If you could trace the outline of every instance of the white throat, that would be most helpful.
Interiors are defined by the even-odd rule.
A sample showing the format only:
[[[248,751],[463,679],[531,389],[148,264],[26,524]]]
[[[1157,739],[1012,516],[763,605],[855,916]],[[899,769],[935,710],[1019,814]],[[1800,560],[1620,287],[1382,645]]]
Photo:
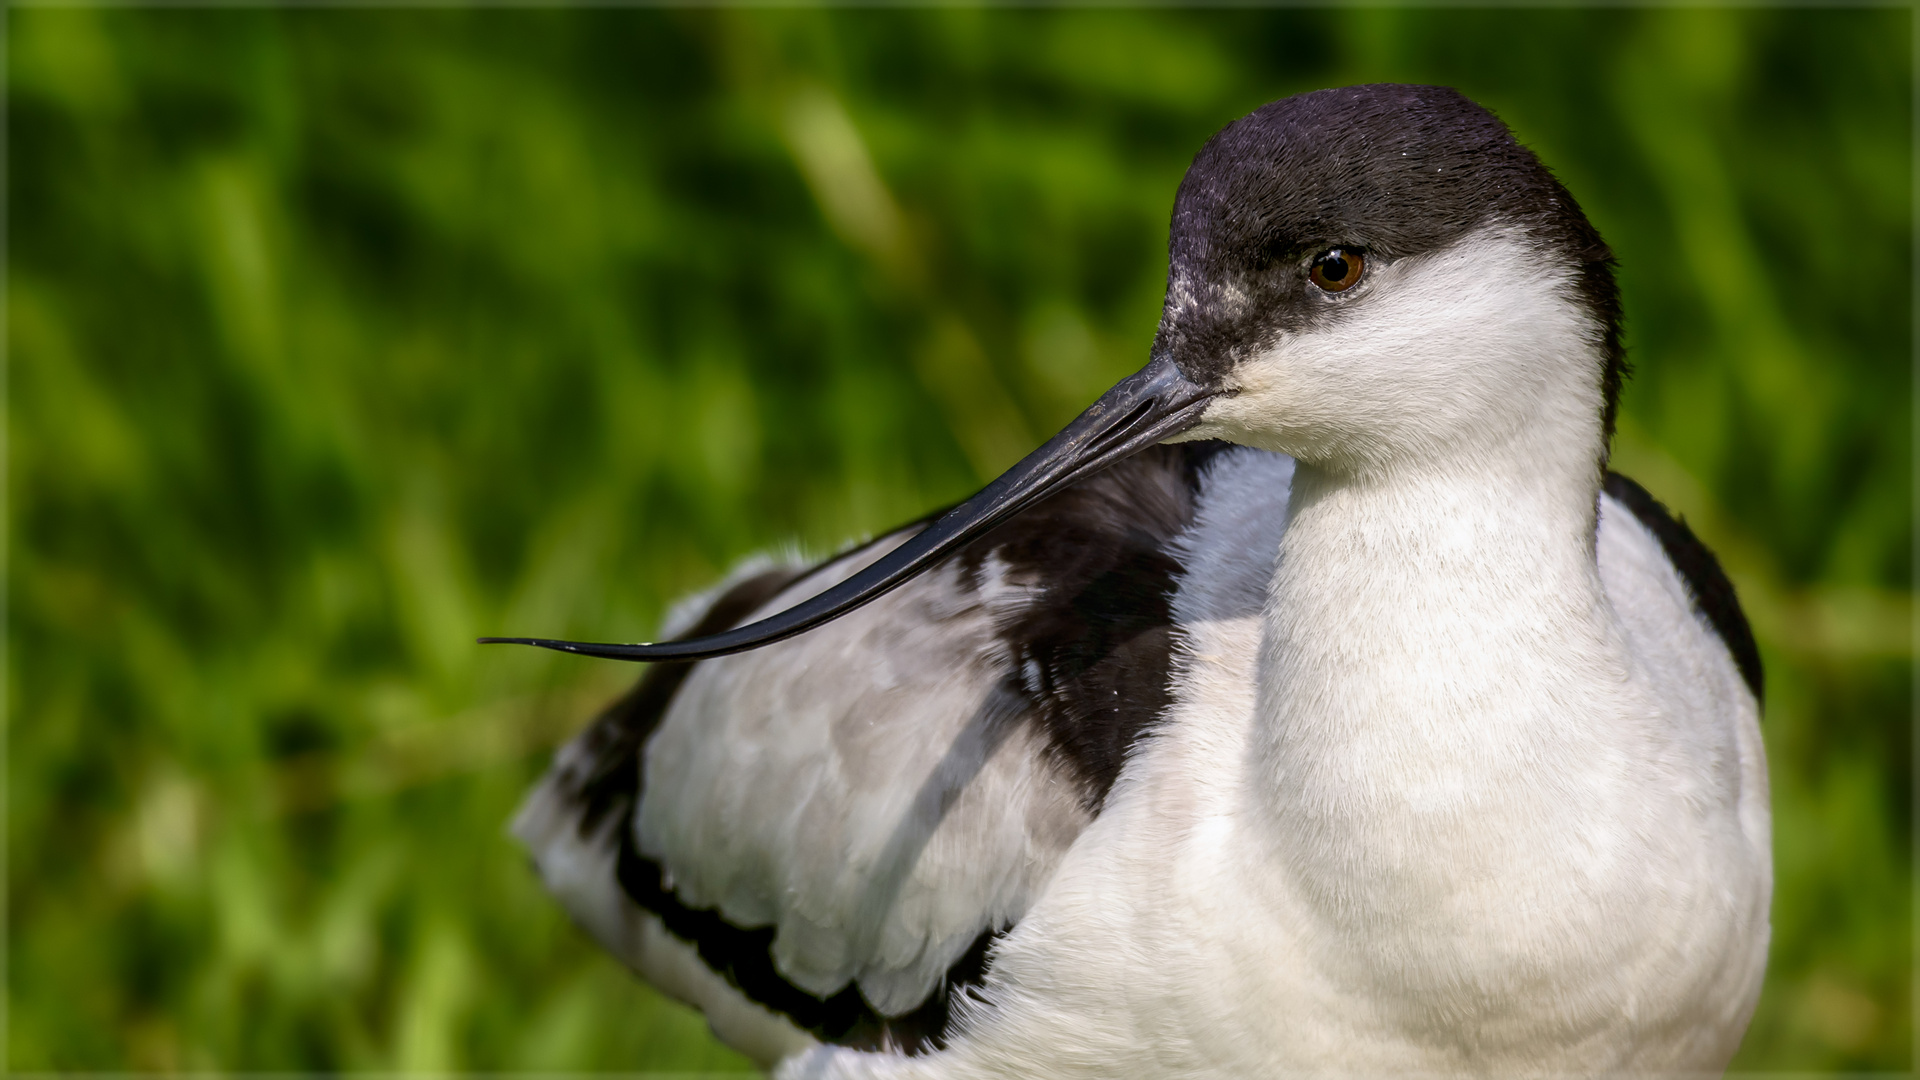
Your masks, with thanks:
[[[1420,1030],[1458,1030],[1428,1014],[1438,1007],[1483,1010],[1496,1029],[1502,1009],[1519,1007],[1515,984],[1565,985],[1568,964],[1597,971],[1628,960],[1588,927],[1593,899],[1638,886],[1638,857],[1622,839],[1657,831],[1662,799],[1650,800],[1632,763],[1657,752],[1657,705],[1636,690],[1627,642],[1603,589],[1594,554],[1597,462],[1538,460],[1520,451],[1419,470],[1344,475],[1300,463],[1294,474],[1289,516],[1265,608],[1247,791],[1285,888],[1321,920],[1330,966],[1368,979],[1401,1025]]]

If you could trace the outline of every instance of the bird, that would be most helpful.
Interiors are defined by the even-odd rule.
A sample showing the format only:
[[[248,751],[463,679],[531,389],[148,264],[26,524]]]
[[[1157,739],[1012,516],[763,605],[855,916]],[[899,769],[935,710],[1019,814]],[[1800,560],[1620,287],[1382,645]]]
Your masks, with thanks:
[[[753,560],[675,611],[655,644],[499,639],[654,665],[557,755],[512,824],[547,887],[586,931],[660,990],[700,1009],[718,1037],[784,1079],[1005,1077],[1214,1078],[1306,1074],[1560,1074],[1720,1072],[1742,1041],[1766,970],[1772,878],[1761,659],[1731,583],[1711,552],[1646,489],[1607,467],[1625,362],[1614,255],[1566,188],[1497,116],[1450,87],[1374,84],[1297,93],[1231,122],[1202,146],[1174,194],[1164,308],[1144,366],[970,500],[816,563]]]

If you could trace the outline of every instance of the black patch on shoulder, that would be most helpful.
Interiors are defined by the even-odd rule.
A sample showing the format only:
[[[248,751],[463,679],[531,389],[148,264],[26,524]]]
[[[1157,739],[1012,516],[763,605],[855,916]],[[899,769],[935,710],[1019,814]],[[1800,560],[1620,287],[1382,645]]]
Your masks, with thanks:
[[[1689,527],[1633,480],[1611,470],[1605,474],[1604,492],[1630,510],[1639,522],[1655,536],[1666,555],[1687,584],[1695,609],[1706,617],[1731,654],[1743,678],[1758,702],[1764,703],[1764,673],[1755,640],[1732,585],[1711,551],[1694,536]]]
[[[989,556],[1003,561],[1010,581],[1036,590],[1036,598],[999,629],[1014,664],[1008,680],[1033,705],[1032,714],[1054,756],[1080,785],[1086,806],[1097,813],[1134,744],[1161,717],[1171,699],[1173,632],[1170,600],[1181,569],[1169,543],[1191,523],[1202,470],[1229,444],[1207,441],[1156,447],[1119,463],[1024,512],[967,547],[960,556],[975,581]]]
[[[825,999],[797,987],[780,975],[772,960],[773,926],[747,930],[730,924],[715,911],[688,908],[663,884],[663,867],[638,851],[631,823],[641,793],[641,752],[694,663],[652,664],[631,691],[607,708],[581,737],[583,753],[573,771],[558,778],[583,809],[578,827],[583,838],[593,838],[610,818],[618,820],[616,874],[622,890],[638,905],[660,916],[667,930],[695,947],[703,962],[760,1005],[782,1014],[823,1041],[860,1049],[897,1049],[913,1055],[944,1046],[953,995],[984,982],[989,946],[1005,929],[984,931],[950,968],[937,992],[913,1011],[897,1017],[881,1016],[852,985]],[[685,636],[696,637],[729,629],[808,572],[784,567],[748,578],[724,593]]]

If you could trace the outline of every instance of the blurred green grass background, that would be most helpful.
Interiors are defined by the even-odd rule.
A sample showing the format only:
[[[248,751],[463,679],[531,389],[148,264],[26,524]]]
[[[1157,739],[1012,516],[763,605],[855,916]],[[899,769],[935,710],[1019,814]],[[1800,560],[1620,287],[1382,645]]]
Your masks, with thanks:
[[[77,7],[7,13],[9,462],[6,1064],[14,1070],[746,1070],[692,1015],[640,986],[566,924],[501,829],[550,749],[635,673],[627,667],[470,644],[482,632],[641,639],[670,602],[749,552],[787,543],[818,551],[967,494],[1144,359],[1163,291],[1165,226],[1176,182],[1205,137],[1258,104],[1299,90],[1364,81],[1447,82],[1496,110],[1558,171],[1620,253],[1634,365],[1614,457],[1720,550],[1754,621],[1767,664],[1779,879],[1771,976],[1737,1070],[1903,1070],[1911,1067],[1911,15],[1906,9],[1497,11],[111,10]]]

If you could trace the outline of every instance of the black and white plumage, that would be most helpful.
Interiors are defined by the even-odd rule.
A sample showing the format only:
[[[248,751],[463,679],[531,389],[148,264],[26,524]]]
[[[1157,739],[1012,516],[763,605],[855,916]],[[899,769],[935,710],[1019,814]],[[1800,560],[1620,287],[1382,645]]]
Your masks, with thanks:
[[[1497,120],[1449,89],[1376,85],[1298,95],[1232,124],[1201,151],[1175,199],[1167,305],[1149,366],[973,501],[813,568],[751,566],[669,627],[687,646],[556,646],[663,663],[564,750],[515,823],[550,886],[586,928],[654,983],[703,1009],[720,1037],[789,1077],[1266,1076],[1284,1071],[1581,1072],[1720,1070],[1739,1043],[1764,969],[1771,876],[1758,652],[1715,559],[1642,488],[1603,469],[1622,367],[1610,253],[1569,196]]]

